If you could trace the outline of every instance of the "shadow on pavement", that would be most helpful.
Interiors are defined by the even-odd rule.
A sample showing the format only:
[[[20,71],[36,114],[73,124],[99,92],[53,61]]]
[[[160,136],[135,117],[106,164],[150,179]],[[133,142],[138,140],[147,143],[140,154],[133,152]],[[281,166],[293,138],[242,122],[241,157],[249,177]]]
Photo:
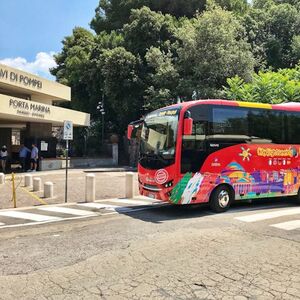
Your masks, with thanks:
[[[207,203],[205,204],[183,205],[166,205],[143,210],[138,209],[135,211],[127,211],[117,210],[119,214],[127,215],[127,216],[147,222],[156,223],[161,223],[167,221],[194,218],[200,218],[211,215],[215,215],[215,213],[211,211]],[[244,202],[234,202],[231,207],[227,212],[222,214],[231,214],[245,212],[257,212],[266,210],[274,208],[285,208],[298,206],[295,200],[289,197],[283,197],[281,198],[268,198],[255,200]]]

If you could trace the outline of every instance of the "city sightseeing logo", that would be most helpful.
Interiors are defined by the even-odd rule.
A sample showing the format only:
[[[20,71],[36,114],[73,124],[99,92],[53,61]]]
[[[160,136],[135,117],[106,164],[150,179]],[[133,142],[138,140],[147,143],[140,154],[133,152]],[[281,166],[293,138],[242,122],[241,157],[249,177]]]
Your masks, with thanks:
[[[296,157],[294,158],[298,157],[298,152],[296,148],[294,147],[293,147],[286,149],[281,149],[263,148],[259,148],[261,147],[257,148],[257,154],[258,156],[267,157],[292,157],[290,158]]]
[[[250,161],[250,159],[252,155],[250,152],[250,151],[249,147],[248,149],[246,149],[243,147],[241,147],[242,152],[238,154],[240,155],[238,156],[241,156],[244,162],[245,160]]]

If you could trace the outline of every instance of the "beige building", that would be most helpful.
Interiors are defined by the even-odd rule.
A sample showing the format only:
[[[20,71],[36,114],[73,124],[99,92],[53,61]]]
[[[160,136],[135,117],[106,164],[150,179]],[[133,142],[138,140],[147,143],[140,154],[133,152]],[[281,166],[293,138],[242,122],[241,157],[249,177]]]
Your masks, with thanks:
[[[12,160],[16,159],[18,154],[20,144],[24,143],[29,146],[33,143],[37,143],[40,150],[41,157],[56,157],[56,140],[52,135],[53,126],[62,126],[65,119],[73,121],[74,127],[79,126],[89,126],[90,122],[90,116],[89,114],[59,107],[56,104],[63,101],[71,101],[71,88],[55,82],[0,64],[0,147],[6,144]]]

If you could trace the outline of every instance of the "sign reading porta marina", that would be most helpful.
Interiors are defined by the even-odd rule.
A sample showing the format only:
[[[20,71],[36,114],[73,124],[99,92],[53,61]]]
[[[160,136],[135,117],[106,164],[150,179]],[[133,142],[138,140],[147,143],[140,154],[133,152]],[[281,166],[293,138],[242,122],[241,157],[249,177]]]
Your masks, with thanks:
[[[45,115],[51,113],[50,106],[44,105],[39,103],[26,100],[23,100],[10,98],[9,103],[9,107],[14,109],[18,115],[29,116],[41,118],[45,118]]]
[[[42,81],[26,75],[13,71],[11,71],[7,69],[0,68],[0,79],[10,80],[12,82],[19,83],[27,87],[42,89],[43,83],[42,85]]]

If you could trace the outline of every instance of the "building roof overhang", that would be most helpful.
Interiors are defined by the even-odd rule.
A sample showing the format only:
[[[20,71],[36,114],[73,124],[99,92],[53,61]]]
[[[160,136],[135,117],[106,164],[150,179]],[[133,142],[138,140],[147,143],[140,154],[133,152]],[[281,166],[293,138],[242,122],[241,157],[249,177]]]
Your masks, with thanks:
[[[37,76],[5,65],[0,64],[0,89],[16,93],[32,96],[38,98],[42,101],[52,100],[61,101],[71,101],[71,88],[56,82],[43,78]]]

